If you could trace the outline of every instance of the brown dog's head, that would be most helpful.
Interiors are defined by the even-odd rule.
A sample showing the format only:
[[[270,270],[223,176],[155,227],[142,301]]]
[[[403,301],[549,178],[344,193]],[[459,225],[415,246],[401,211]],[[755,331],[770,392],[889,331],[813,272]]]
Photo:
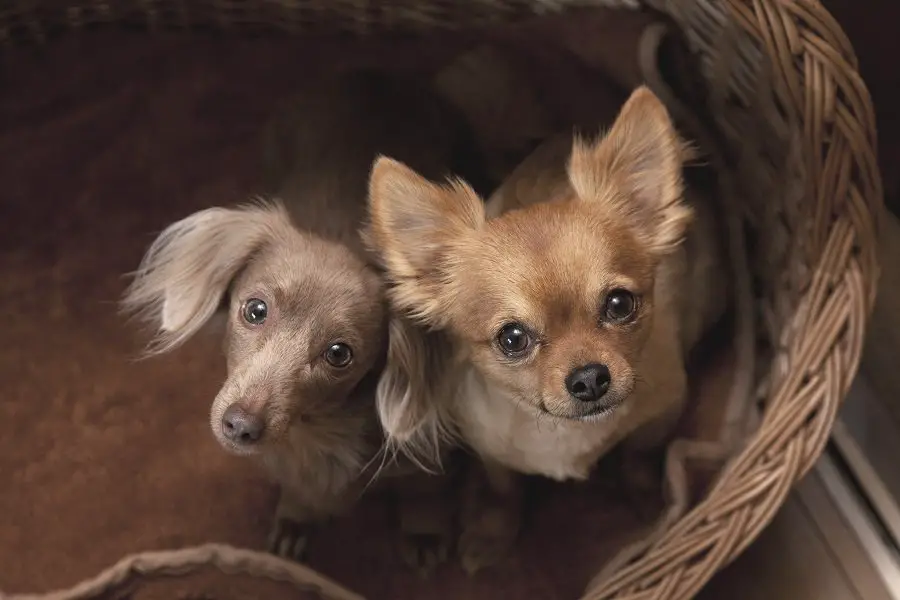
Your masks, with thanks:
[[[145,317],[159,328],[150,352],[164,352],[181,345],[219,311],[226,317],[226,346],[228,377],[211,408],[211,425],[216,438],[229,452],[249,455],[288,444],[300,452],[333,451],[365,426],[362,410],[354,410],[354,390],[383,360],[386,330],[383,294],[379,276],[346,247],[296,230],[282,206],[272,202],[233,209],[213,208],[201,211],[169,226],[150,247],[124,300],[124,307]]]
[[[370,183],[371,243],[382,258],[393,284],[390,295],[397,308],[434,327],[448,330],[476,368],[493,384],[505,389],[513,399],[560,418],[590,420],[613,410],[629,396],[639,375],[639,360],[651,329],[655,305],[654,288],[658,263],[682,241],[692,211],[682,204],[682,146],[664,106],[647,88],[640,88],[627,100],[609,133],[593,143],[575,140],[559,195],[487,220],[481,199],[463,182],[440,185],[423,178],[402,164],[384,157],[375,164]]]

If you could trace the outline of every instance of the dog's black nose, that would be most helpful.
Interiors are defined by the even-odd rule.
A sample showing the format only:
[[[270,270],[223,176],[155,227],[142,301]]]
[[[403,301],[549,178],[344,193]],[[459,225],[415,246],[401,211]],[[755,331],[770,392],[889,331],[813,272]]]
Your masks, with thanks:
[[[608,391],[611,381],[610,371],[605,365],[592,363],[573,369],[565,379],[566,388],[572,397],[583,402],[591,402],[599,400]]]
[[[232,404],[224,413],[222,419],[222,430],[226,438],[235,443],[247,445],[254,443],[260,439],[265,428],[265,422],[261,417],[246,410],[237,404]]]

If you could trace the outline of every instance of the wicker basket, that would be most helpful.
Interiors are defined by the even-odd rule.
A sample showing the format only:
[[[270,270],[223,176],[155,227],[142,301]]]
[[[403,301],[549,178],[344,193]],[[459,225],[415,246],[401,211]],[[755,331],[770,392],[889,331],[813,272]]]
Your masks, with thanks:
[[[440,28],[458,30],[581,6],[602,5],[633,9],[645,5],[670,15],[701,58],[702,74],[710,87],[710,117],[727,148],[734,181],[744,192],[745,217],[755,243],[753,268],[766,340],[760,396],[764,408],[759,428],[742,452],[728,464],[705,499],[640,554],[591,584],[584,599],[689,598],[716,572],[742,552],[771,520],[795,482],[809,470],[819,455],[859,362],[866,320],[874,301],[877,280],[876,233],[882,193],[875,152],[875,123],[868,92],[859,76],[854,51],[841,29],[816,0],[384,0],[213,0],[205,3],[182,0],[29,0],[0,6],[0,44],[43,43],[56,32],[107,23],[151,28],[208,28],[246,33],[339,31],[370,34],[386,31],[427,32]],[[293,582],[329,598],[359,598],[303,567],[248,551],[208,546],[181,552],[147,554],[128,558],[96,578],[52,598],[87,598],[122,581],[131,571],[176,573],[205,564]]]

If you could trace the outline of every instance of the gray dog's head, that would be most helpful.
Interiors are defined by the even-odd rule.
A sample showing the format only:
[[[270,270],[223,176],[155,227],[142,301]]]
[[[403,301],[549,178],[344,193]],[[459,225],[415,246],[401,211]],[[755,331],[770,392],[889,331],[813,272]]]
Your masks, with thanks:
[[[241,456],[289,446],[298,453],[330,451],[351,433],[364,434],[366,407],[356,405],[367,401],[354,393],[366,375],[380,366],[386,345],[387,317],[379,275],[345,246],[297,230],[280,204],[268,202],[231,209],[215,208],[200,211],[167,227],[149,248],[124,299],[124,308],[146,318],[158,328],[150,352],[165,352],[181,345],[218,313],[225,317],[228,377],[211,407],[211,428],[224,449]]]

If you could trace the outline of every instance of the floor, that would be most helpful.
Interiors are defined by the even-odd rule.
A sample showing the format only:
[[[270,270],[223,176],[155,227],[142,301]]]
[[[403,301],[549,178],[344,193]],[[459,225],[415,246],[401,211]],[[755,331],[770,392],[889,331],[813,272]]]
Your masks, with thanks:
[[[820,474],[814,471],[803,480],[771,525],[739,559],[716,576],[698,597],[702,600],[715,600],[727,598],[734,600],[770,600],[774,598],[798,600],[892,600],[891,596],[846,520],[829,496]]]

